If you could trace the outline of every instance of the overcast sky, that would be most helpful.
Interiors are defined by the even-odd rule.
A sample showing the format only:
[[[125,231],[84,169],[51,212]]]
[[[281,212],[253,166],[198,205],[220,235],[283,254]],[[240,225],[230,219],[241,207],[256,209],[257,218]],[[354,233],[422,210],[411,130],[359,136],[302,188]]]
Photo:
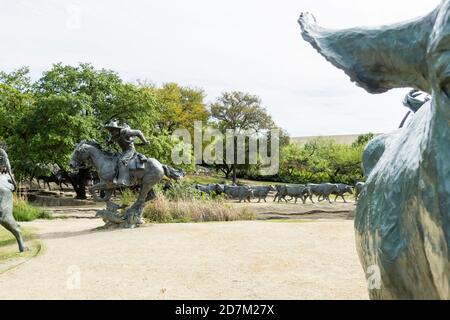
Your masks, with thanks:
[[[386,24],[409,19],[426,14],[439,4],[439,0],[248,0],[126,0],[81,0],[75,1],[53,0],[0,0],[0,70],[9,71],[22,66],[30,66],[34,79],[54,63],[76,64],[80,62],[91,62],[95,67],[115,70],[127,81],[146,80],[154,83],[175,82],[188,86],[203,88],[207,95],[207,101],[213,101],[222,91],[239,90],[258,95],[278,124],[294,136],[345,134],[368,132],[387,132],[396,128],[406,112],[401,102],[408,89],[396,90],[380,95],[370,95],[350,82],[347,76],[327,62],[301,38],[297,19],[302,10],[314,13],[321,25],[333,28]]]

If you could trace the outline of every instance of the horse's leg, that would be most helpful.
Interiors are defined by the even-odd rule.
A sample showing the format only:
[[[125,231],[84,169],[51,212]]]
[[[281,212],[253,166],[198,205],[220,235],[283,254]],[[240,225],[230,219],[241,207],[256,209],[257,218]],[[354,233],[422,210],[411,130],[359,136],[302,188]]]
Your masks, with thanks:
[[[113,211],[117,211],[118,209],[122,209],[126,208],[126,205],[121,205],[117,204],[112,201],[111,200],[114,190],[115,189],[105,189],[104,192],[104,197],[102,198],[105,203],[106,201],[107,207],[107,209]]]
[[[145,172],[140,184],[141,184],[141,188],[138,197],[136,201],[127,211],[127,225],[124,227],[130,228],[134,228],[138,224],[143,224],[142,216],[142,212],[146,202],[149,193],[157,183],[158,183],[163,179],[164,175],[164,171],[161,165],[158,161],[154,160],[155,161],[150,160],[146,162]]]
[[[122,206],[117,204],[112,201],[111,200],[112,196],[116,189],[117,188],[108,188],[108,185],[105,183],[99,183],[89,188],[89,192],[91,193],[94,198],[95,202],[106,202],[107,206],[107,209],[114,211],[117,211],[118,209],[122,209],[126,208],[126,206]],[[105,195],[102,197],[97,196],[96,191],[103,191]]]
[[[102,182],[93,186],[88,189],[90,193],[91,193],[93,197],[96,202],[105,202],[104,198],[97,196],[95,192],[97,191],[106,190],[107,188],[107,184],[103,182]]]
[[[136,201],[127,211],[127,223],[126,228],[133,228],[137,225],[143,224],[145,223],[142,218],[142,212],[144,208],[147,199],[149,195],[153,189],[153,186],[157,183],[144,183],[141,188],[140,192]]]
[[[149,192],[147,194],[146,200],[144,201],[148,202],[154,200],[156,197],[157,196],[155,190],[154,192],[154,188],[151,188]]]

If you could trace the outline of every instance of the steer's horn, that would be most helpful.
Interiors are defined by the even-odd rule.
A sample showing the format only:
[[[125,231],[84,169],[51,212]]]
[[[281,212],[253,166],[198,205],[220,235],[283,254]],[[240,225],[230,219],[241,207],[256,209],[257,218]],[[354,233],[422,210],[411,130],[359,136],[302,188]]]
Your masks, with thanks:
[[[375,28],[356,28],[340,30],[330,30],[320,27],[313,16],[308,13],[301,14],[299,20],[303,38],[307,41],[332,64],[341,69],[358,85],[371,93],[381,93],[394,88],[409,87],[418,88],[423,91],[431,92],[430,84],[427,78],[428,74],[427,65],[425,61],[426,52],[436,16],[438,11],[436,10],[428,15],[413,21],[387,26]]]

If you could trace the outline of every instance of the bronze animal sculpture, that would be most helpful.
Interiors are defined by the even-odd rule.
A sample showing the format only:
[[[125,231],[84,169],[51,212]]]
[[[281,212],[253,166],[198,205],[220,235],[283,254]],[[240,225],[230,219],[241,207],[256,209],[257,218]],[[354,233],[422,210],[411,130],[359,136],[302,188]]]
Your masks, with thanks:
[[[433,12],[421,18],[403,23],[375,28],[357,28],[342,30],[328,30],[317,25],[314,17],[309,14],[302,14],[299,19],[303,37],[307,41],[332,64],[341,69],[358,85],[371,93],[382,93],[394,88],[411,87],[431,94],[432,99],[419,109],[407,126],[391,134],[378,137],[369,144],[364,155],[364,164],[367,180],[358,202],[355,224],[358,254],[368,278],[374,270],[380,270],[381,286],[369,288],[370,298],[375,299],[450,299],[450,99],[450,0],[444,0]]]
[[[16,221],[13,215],[13,193],[17,188],[14,177],[12,173],[7,153],[2,149],[0,147],[0,163],[1,161],[0,170],[0,224],[13,234],[18,244],[20,252],[28,250],[27,246],[26,246],[22,236],[19,224]]]
[[[128,164],[127,172],[133,185],[140,185],[140,191],[137,200],[131,207],[127,209],[125,215],[121,216],[117,211],[122,207],[112,202],[111,198],[115,190],[121,186],[115,182],[119,155],[108,151],[104,151],[98,143],[94,142],[81,142],[76,146],[71,158],[70,163],[71,168],[76,169],[88,165],[92,165],[98,174],[100,182],[89,189],[95,200],[101,202],[107,202],[107,209],[98,212],[98,216],[102,217],[108,225],[108,223],[122,224],[125,228],[133,228],[140,224],[144,224],[141,215],[146,202],[152,200],[155,196],[153,189],[156,184],[160,182],[165,175],[172,179],[179,180],[183,177],[184,173],[161,163],[155,159],[147,158],[142,168],[137,168],[131,163]],[[96,192],[100,192],[104,193],[104,197],[98,196]]]

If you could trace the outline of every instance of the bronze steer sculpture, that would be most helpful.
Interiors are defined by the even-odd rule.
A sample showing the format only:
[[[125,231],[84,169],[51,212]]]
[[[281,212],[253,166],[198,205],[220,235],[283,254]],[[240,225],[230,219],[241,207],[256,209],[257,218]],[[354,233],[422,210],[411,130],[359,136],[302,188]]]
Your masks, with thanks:
[[[19,248],[20,252],[24,252],[28,249],[25,244],[21,234],[20,227],[14,218],[13,213],[13,193],[15,188],[8,174],[0,174],[0,224],[13,234],[17,241]]]
[[[369,278],[379,273],[381,285],[368,288],[372,299],[450,299],[450,262],[449,258],[450,236],[450,38],[450,0],[444,0],[433,12],[417,20],[378,28],[357,28],[337,31],[325,29],[317,25],[313,15],[303,13],[299,19],[303,37],[307,41],[335,66],[344,70],[351,80],[371,93],[382,93],[394,88],[411,87],[432,94],[432,99],[417,112],[407,126],[391,134],[378,137],[368,145],[364,159],[365,172],[368,176],[358,204],[355,225],[358,251],[364,270]]]

